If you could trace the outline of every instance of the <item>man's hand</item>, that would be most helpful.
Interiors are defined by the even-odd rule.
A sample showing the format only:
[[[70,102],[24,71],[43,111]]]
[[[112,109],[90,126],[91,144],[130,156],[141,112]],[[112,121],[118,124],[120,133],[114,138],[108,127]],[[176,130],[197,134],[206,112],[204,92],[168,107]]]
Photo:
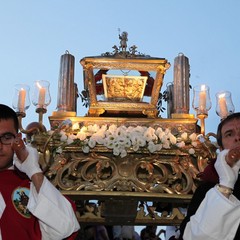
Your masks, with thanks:
[[[13,141],[11,146],[13,150],[17,156],[18,159],[22,162],[24,162],[26,159],[28,155],[29,154],[23,141],[21,138],[18,137],[13,140],[15,141]]]
[[[237,161],[238,163],[238,161],[240,158],[240,146],[233,149],[230,149],[227,155],[226,156],[226,160],[228,164],[229,164],[232,168]]]
[[[240,166],[240,161],[237,161],[232,168],[227,162],[226,159],[227,154],[231,151],[229,150],[224,150],[219,153],[216,161],[214,165],[217,172],[219,176],[220,185],[233,189],[234,187],[234,185],[238,177],[238,174]]]
[[[26,146],[26,150],[28,151],[28,155],[26,159],[23,161],[19,160],[16,154],[14,154],[14,163],[17,168],[21,171],[27,174],[27,176],[31,179],[33,175],[37,173],[41,173],[42,171],[40,167],[38,162],[39,158],[39,156],[37,151],[35,148],[28,146]]]

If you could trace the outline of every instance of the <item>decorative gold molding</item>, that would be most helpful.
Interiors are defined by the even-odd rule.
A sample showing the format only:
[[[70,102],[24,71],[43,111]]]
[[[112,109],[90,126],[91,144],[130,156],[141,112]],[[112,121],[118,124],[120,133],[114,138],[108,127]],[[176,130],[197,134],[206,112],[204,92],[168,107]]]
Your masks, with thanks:
[[[216,157],[216,146],[207,138],[211,135],[206,135],[206,141],[201,144],[200,140],[194,148],[195,154],[189,155],[189,145],[181,148],[172,147],[151,154],[147,149],[135,152],[129,148],[127,157],[114,156],[111,149],[99,145],[94,148],[87,154],[82,151],[81,145],[74,145],[64,146],[62,154],[55,151],[62,143],[58,136],[53,137],[48,146],[48,166],[45,173],[52,183],[65,194],[78,202],[81,206],[78,210],[78,218],[81,223],[87,224],[91,223],[118,224],[123,224],[123,223],[139,225],[153,224],[162,225],[177,225],[182,221],[184,214],[182,207],[186,207],[200,180],[197,176],[199,172],[203,171],[208,162]],[[115,124],[118,126],[138,126],[170,128],[173,134],[180,134],[184,132],[190,134],[197,131],[196,119],[192,118],[164,119],[122,118],[82,117],[71,117],[73,123],[81,123],[81,126],[88,126],[92,124],[105,125]],[[171,212],[160,212],[156,211],[156,206],[165,202],[170,205]],[[65,118],[53,116],[49,118],[52,126],[58,126]],[[124,203],[126,209],[129,214],[121,212],[113,211],[109,204],[114,202],[116,209],[120,209]],[[144,208],[141,208],[141,204],[144,204]],[[103,203],[105,204],[103,212]],[[89,203],[92,207],[88,207]]]

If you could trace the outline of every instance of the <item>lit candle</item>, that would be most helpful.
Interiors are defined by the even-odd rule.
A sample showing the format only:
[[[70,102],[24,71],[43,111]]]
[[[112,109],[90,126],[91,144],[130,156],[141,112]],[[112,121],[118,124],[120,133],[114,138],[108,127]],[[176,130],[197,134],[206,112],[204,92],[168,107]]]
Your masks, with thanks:
[[[20,112],[24,112],[25,108],[26,91],[26,90],[22,88],[19,90],[18,101],[18,111]]]
[[[39,107],[43,107],[45,103],[45,99],[46,89],[40,86],[39,89],[39,94],[38,103]]]
[[[205,85],[201,85],[201,90],[199,94],[199,109],[201,112],[205,112],[206,108],[206,89]]]
[[[219,102],[220,116],[223,118],[227,116],[228,114],[228,110],[226,101],[225,96],[225,94],[220,94],[219,97]]]

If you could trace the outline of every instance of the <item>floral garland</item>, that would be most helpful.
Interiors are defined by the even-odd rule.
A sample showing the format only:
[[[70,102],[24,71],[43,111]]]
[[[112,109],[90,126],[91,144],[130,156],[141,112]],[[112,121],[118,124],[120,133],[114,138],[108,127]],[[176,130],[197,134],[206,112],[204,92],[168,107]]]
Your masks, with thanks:
[[[147,149],[151,153],[159,151],[163,149],[169,149],[172,147],[174,147],[182,149],[186,149],[185,145],[189,146],[187,148],[189,154],[195,154],[194,146],[195,147],[199,144],[198,136],[200,136],[195,133],[189,134],[185,132],[178,136],[174,136],[168,128],[164,130],[160,127],[158,127],[155,129],[151,127],[141,126],[134,127],[132,126],[127,127],[123,125],[122,126],[118,126],[114,124],[110,125],[104,125],[100,126],[96,124],[87,126],[80,127],[79,123],[77,123],[72,126],[70,132],[67,127],[59,132],[60,136],[60,141],[63,142],[64,146],[69,145],[81,145],[83,153],[89,153],[91,149],[92,149],[98,145],[104,146],[107,148],[112,150],[114,155],[122,158],[127,155],[127,150],[131,149],[136,152],[142,149]],[[60,146],[56,152],[62,152],[62,147]]]

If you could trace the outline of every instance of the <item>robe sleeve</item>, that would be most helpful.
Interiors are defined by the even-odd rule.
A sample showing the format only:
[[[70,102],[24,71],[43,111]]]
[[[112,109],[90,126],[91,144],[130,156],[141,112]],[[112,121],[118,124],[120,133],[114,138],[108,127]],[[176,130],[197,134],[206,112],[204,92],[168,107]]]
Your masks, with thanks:
[[[39,222],[42,234],[42,239],[63,239],[69,236],[73,233],[77,231],[80,227],[78,222],[74,211],[71,204],[44,176],[44,181],[38,194],[33,184],[31,182],[29,201],[27,206],[30,212],[39,219]]]
[[[240,222],[240,201],[232,194],[229,199],[224,196],[214,187],[207,192],[206,196],[200,205],[196,213],[190,219],[185,229],[183,237],[184,240],[200,240],[204,239],[213,240],[220,240],[218,239],[230,240],[234,239],[236,233]]]

